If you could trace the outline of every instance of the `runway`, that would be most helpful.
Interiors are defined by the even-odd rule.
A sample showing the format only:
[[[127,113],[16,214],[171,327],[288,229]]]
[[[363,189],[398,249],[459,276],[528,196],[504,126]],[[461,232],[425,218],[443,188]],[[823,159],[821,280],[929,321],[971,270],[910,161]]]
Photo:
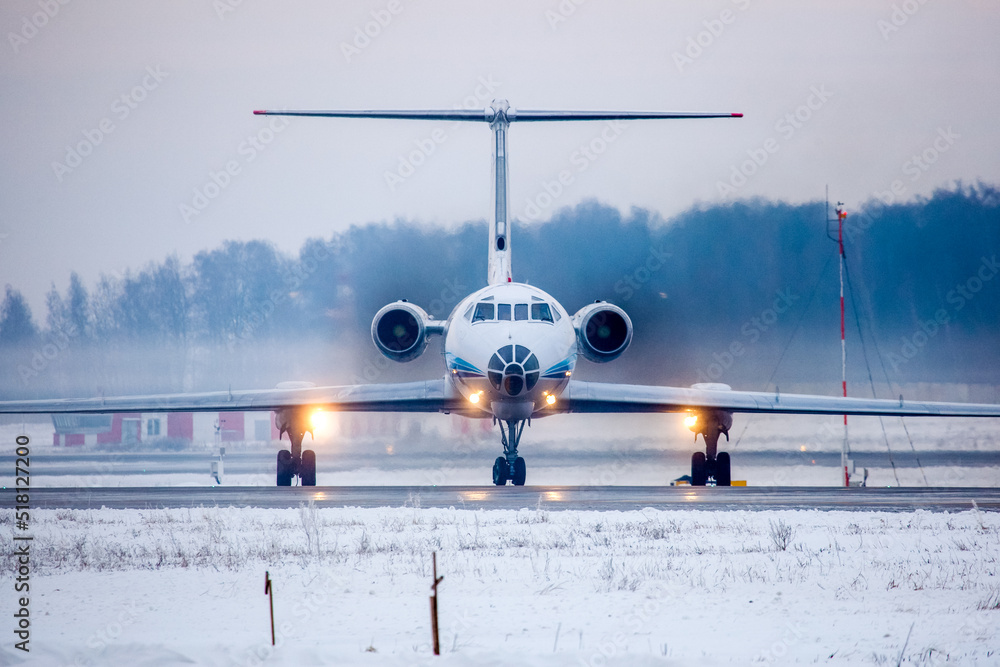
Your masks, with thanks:
[[[216,456],[209,452],[186,452],[67,452],[32,454],[32,463],[49,475],[97,474],[138,475],[154,472],[161,474],[204,474]],[[919,465],[928,466],[981,467],[1000,466],[1000,451],[927,451],[917,455],[911,452],[895,452],[891,463],[884,452],[856,452],[851,455],[858,469],[884,467],[911,468]],[[737,461],[742,466],[816,465],[822,467],[839,467],[840,452],[810,452],[763,450],[739,452]],[[369,466],[388,470],[412,468],[413,459],[387,456],[383,451],[352,451],[334,457],[326,456],[318,458],[318,469],[323,473]],[[275,450],[239,452],[230,451],[225,458],[225,469],[228,474],[249,474],[264,471],[272,472],[275,464]],[[602,451],[541,451],[532,452],[531,464],[558,466],[567,464],[600,466],[608,462],[608,452]],[[625,457],[636,463],[682,470],[690,469],[690,451],[651,449],[630,450]],[[491,451],[482,458],[492,464]],[[490,465],[485,465],[487,477]]]
[[[899,488],[769,487],[702,487],[548,486],[502,487],[366,486],[361,487],[148,487],[90,488],[37,488],[30,491],[30,509],[148,509],[211,506],[229,507],[296,508],[311,501],[321,508],[359,507],[364,508],[399,507],[498,510],[543,509],[548,511],[569,510],[628,511],[649,508],[663,510],[786,510],[911,511],[920,509],[938,512],[966,511],[976,506],[981,510],[1000,511],[1000,488]],[[0,492],[4,507],[14,507],[16,490],[8,488]]]

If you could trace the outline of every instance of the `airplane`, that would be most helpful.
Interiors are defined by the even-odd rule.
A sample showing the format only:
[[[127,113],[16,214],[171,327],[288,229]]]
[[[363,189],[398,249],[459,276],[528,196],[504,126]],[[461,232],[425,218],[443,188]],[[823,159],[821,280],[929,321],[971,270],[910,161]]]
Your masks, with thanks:
[[[316,457],[314,451],[301,449],[306,432],[313,433],[312,421],[317,411],[399,412],[433,412],[492,419],[499,427],[503,453],[493,461],[492,484],[522,486],[527,482],[526,463],[518,452],[524,428],[533,419],[564,413],[646,413],[687,412],[686,426],[704,441],[704,450],[692,453],[691,485],[731,485],[731,459],[717,447],[722,434],[728,440],[734,413],[901,416],[1000,417],[1000,405],[886,400],[741,391],[719,383],[699,383],[690,387],[648,386],[579,381],[571,378],[580,357],[597,364],[613,361],[628,348],[634,330],[625,310],[600,299],[571,314],[543,289],[513,280],[509,196],[507,136],[511,122],[541,122],[740,118],[740,113],[557,111],[517,110],[500,98],[482,110],[254,111],[255,115],[441,121],[487,122],[493,134],[491,193],[492,206],[489,213],[487,285],[462,299],[445,320],[434,320],[420,307],[403,299],[382,307],[373,318],[370,334],[377,349],[391,360],[405,363],[422,355],[431,336],[442,336],[446,372],[442,378],[416,382],[318,387],[302,382],[281,383],[274,389],[181,394],[0,402],[0,413],[82,413],[193,411],[273,411],[280,437],[288,434],[290,447],[277,452],[276,485],[316,486]]]

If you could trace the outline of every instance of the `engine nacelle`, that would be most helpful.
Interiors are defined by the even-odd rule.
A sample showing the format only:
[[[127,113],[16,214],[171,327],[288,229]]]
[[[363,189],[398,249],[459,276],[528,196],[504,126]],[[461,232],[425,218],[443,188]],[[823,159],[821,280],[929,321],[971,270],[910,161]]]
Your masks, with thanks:
[[[632,323],[624,310],[612,304],[598,301],[579,310],[573,317],[573,323],[577,333],[578,347],[583,356],[592,362],[608,362],[618,357],[627,349],[632,337]]]
[[[444,323],[431,319],[423,309],[405,301],[398,301],[381,308],[372,321],[372,337],[376,346],[386,357],[399,362],[408,362],[420,356],[428,344],[428,336],[443,333]]]

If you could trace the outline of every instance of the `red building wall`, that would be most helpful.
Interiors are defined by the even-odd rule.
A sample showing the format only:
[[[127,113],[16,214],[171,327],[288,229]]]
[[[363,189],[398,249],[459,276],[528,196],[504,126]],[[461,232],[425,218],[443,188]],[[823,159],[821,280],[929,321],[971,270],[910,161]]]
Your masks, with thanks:
[[[220,438],[222,442],[239,442],[245,440],[244,432],[245,422],[244,412],[219,412]]]
[[[167,418],[167,438],[176,438],[189,440],[193,440],[193,413],[168,413]]]
[[[111,430],[107,432],[97,434],[97,444],[120,444],[122,440],[122,414],[117,413],[112,416],[112,423]]]

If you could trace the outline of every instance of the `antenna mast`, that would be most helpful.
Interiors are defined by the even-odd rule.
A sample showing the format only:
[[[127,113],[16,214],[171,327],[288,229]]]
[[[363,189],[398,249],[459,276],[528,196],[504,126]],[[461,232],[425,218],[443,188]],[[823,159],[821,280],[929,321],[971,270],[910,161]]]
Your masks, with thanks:
[[[843,236],[843,222],[847,215],[843,202],[837,202],[836,212],[837,216],[836,220],[838,224],[837,241],[839,250],[840,314],[841,349],[842,371],[842,391],[843,397],[847,398],[846,371],[845,311],[844,294],[844,276],[845,260]],[[847,414],[843,415],[844,433],[841,455],[841,468],[843,472],[843,482],[845,487],[849,487],[852,464],[849,455],[848,422]],[[827,185],[826,194],[826,207],[827,235],[833,240],[829,224],[835,221],[829,218],[829,197]]]

